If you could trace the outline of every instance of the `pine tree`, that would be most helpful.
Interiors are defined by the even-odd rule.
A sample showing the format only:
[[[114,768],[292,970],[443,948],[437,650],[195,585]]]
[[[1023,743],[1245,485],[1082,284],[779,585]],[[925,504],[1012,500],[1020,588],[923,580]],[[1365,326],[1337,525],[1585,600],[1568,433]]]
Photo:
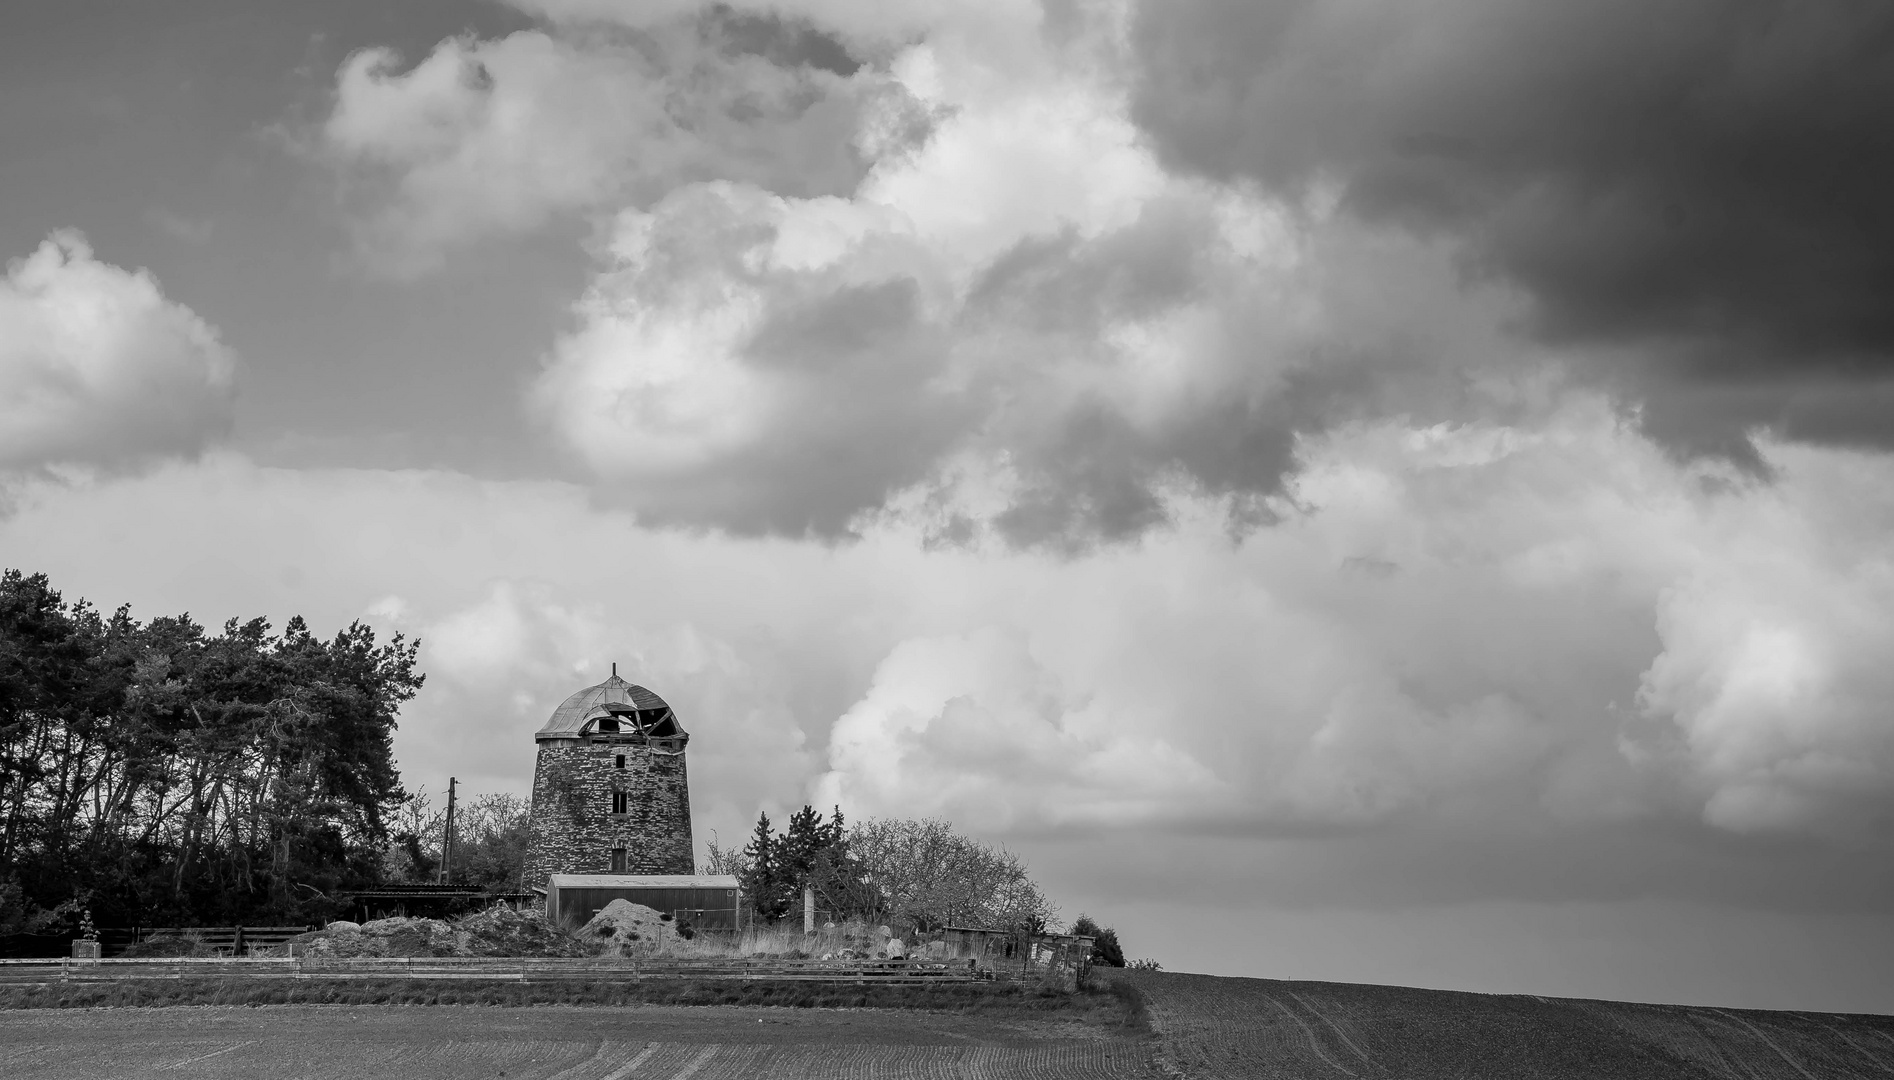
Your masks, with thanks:
[[[744,852],[749,864],[747,873],[740,877],[740,885],[749,897],[753,910],[766,919],[777,919],[787,914],[790,905],[789,890],[782,871],[782,842],[774,833],[767,812],[760,815],[753,835]]]
[[[802,886],[808,882],[811,865],[826,846],[828,835],[821,817],[811,806],[806,805],[791,817],[786,832],[779,842],[778,854],[781,876],[785,883],[799,892]]]

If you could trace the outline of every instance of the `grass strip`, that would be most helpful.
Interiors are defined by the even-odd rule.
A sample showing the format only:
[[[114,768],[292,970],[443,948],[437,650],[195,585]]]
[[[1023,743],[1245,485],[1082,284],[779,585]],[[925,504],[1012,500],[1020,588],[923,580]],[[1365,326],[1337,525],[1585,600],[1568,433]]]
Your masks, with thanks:
[[[1006,984],[893,985],[734,980],[552,981],[542,983],[507,981],[391,979],[303,980],[249,977],[0,986],[0,1009],[193,1006],[242,1006],[309,1004],[358,1005],[719,1005],[901,1009],[1028,1016],[1078,1015],[1096,1021],[1137,1026],[1124,995],[1114,987],[1071,994],[1042,992]]]

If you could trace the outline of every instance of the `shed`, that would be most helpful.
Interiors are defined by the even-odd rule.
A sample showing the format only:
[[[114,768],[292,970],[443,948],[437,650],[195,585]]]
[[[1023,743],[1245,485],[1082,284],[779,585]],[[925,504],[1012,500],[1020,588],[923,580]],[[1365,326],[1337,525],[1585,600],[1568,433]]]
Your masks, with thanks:
[[[729,875],[633,875],[555,874],[549,876],[546,892],[547,919],[579,927],[614,899],[623,899],[669,914],[696,929],[737,929],[741,897],[737,878]]]
[[[963,927],[945,927],[942,934],[946,956],[952,959],[971,960],[976,970],[991,971],[1011,970],[1023,978],[1033,971],[1044,984],[1071,990],[1081,984],[1089,971],[1095,938],[1084,935],[1048,934],[1027,934],[1011,931]]]
[[[951,926],[944,928],[942,935],[948,957],[958,959],[972,959],[980,969],[986,969],[1005,959],[1015,955],[1018,935],[1009,931]]]

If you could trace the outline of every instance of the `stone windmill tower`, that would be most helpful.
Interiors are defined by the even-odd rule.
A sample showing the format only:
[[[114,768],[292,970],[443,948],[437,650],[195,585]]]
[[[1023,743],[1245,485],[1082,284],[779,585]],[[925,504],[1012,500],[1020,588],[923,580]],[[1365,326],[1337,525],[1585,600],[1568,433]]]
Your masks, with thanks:
[[[568,696],[536,734],[537,756],[531,808],[531,836],[523,887],[544,887],[550,874],[693,875],[694,855],[685,755],[688,738],[668,704],[651,691],[618,678],[615,664],[610,679]]]

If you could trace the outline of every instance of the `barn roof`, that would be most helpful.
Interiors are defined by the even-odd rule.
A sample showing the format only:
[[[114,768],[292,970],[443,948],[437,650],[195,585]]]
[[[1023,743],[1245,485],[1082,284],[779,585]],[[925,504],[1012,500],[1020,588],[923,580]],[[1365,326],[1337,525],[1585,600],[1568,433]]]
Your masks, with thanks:
[[[669,710],[668,704],[656,694],[645,688],[625,681],[614,673],[605,681],[572,694],[554,710],[547,722],[535,735],[541,738],[579,735],[590,715],[601,706],[626,705],[639,710]]]
[[[549,885],[558,888],[668,888],[739,889],[738,878],[730,875],[640,875],[592,874],[554,874],[549,877]]]

